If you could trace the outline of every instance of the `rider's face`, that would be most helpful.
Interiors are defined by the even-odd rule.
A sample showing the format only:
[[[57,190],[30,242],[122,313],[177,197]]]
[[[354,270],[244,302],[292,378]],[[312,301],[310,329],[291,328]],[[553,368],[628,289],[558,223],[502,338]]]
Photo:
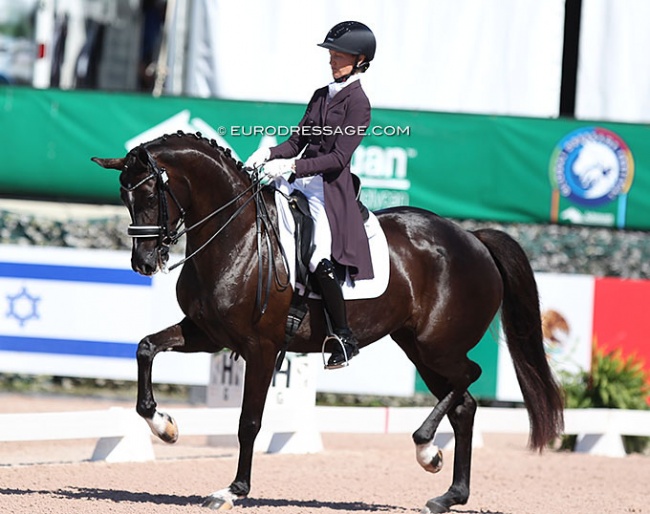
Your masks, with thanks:
[[[343,76],[349,75],[353,70],[355,64],[359,56],[354,55],[333,50],[329,50],[330,56],[330,65],[333,78],[337,79]]]

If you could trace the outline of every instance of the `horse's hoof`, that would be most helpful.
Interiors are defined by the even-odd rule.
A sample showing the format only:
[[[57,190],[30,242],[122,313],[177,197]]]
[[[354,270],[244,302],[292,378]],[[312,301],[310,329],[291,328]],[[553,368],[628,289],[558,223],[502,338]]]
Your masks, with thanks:
[[[155,412],[152,418],[146,420],[150,427],[152,433],[158,437],[163,441],[167,443],[175,443],[178,439],[179,434],[177,425],[172,417],[165,413]]]
[[[435,499],[431,499],[426,503],[424,508],[421,510],[421,514],[434,514],[445,513],[450,511],[450,509],[439,503]]]
[[[441,450],[436,446],[431,443],[425,443],[427,444],[416,445],[416,457],[418,462],[423,468],[425,470],[432,473],[437,473],[443,468],[443,455]]]
[[[234,506],[234,502],[238,497],[231,493],[229,489],[224,489],[213,493],[205,499],[202,503],[202,507],[208,508],[212,510],[231,510]]]
[[[208,497],[203,501],[202,506],[212,510],[229,510],[233,508],[234,504],[222,498],[218,498]]]

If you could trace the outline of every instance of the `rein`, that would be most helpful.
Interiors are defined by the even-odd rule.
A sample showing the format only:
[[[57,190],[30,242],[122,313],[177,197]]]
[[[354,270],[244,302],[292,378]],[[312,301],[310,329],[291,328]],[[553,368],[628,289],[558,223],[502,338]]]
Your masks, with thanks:
[[[152,171],[149,175],[130,187],[121,186],[126,192],[132,192],[150,180],[155,178],[159,204],[158,225],[128,225],[127,234],[134,238],[158,238],[159,261],[163,272],[169,272],[184,264],[202,251],[254,200],[256,207],[256,231],[258,262],[258,280],[256,298],[256,306],[263,315],[267,309],[273,277],[280,290],[284,290],[290,286],[290,276],[284,284],[279,277],[272,246],[271,233],[275,238],[282,256],[283,263],[288,274],[288,260],[280,241],[279,233],[270,219],[267,206],[262,194],[261,178],[257,168],[252,169],[251,184],[226,203],[192,225],[180,229],[185,220],[185,211],[169,186],[169,179],[165,168],[160,168],[147,148],[142,147],[147,156],[148,164]],[[185,235],[200,226],[240,200],[249,192],[253,192],[230,216],[220,228],[193,252],[167,268],[165,257],[169,252],[169,247],[174,245]],[[180,217],[173,228],[170,227],[167,193],[174,202],[180,213]],[[262,283],[264,272],[262,252],[263,238],[269,257],[267,261],[265,295],[262,288]]]

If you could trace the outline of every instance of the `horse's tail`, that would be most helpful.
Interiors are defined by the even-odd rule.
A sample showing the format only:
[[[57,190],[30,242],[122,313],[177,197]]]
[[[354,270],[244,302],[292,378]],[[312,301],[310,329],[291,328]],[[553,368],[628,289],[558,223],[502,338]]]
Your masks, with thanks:
[[[495,261],[503,280],[504,292],[501,313],[502,325],[531,424],[530,447],[540,451],[551,441],[562,433],[563,427],[563,402],[559,387],[554,378],[544,350],[542,328],[538,292],[534,275],[528,259],[523,249],[513,238],[501,231],[490,229],[482,229],[474,232],[475,236],[486,246]]]

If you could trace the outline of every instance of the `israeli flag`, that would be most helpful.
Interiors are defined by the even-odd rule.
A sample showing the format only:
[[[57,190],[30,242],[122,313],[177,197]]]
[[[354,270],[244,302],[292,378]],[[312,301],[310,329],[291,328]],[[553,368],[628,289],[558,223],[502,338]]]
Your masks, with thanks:
[[[51,247],[0,246],[0,372],[137,380],[135,356],[138,341],[148,335],[180,321],[182,314],[176,303],[175,290],[177,274],[157,275],[153,278],[140,275],[130,269],[130,252],[70,249]],[[156,359],[153,379],[170,383],[207,383],[209,379],[209,357],[189,359],[176,354],[174,359]]]

